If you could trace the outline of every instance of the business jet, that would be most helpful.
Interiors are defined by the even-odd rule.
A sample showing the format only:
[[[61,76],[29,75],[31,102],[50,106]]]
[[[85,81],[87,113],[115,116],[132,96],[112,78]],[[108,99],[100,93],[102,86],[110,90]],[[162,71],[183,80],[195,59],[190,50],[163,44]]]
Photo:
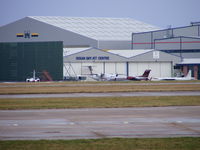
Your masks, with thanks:
[[[192,78],[191,70],[189,70],[188,74],[184,77],[168,77],[156,78],[152,78],[151,81],[174,81],[172,80],[181,81],[194,80],[196,79],[193,77]]]

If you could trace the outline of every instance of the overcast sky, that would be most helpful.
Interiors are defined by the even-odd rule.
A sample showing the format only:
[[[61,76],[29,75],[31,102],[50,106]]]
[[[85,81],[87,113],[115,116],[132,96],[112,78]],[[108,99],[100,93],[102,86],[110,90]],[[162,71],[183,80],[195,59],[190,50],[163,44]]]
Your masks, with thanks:
[[[185,26],[190,24],[191,21],[195,22],[200,21],[200,0],[0,0],[0,26],[10,23],[27,16],[56,16],[79,17],[103,17],[126,18],[130,18],[134,19],[157,26],[161,28],[166,28],[170,25],[173,27]]]

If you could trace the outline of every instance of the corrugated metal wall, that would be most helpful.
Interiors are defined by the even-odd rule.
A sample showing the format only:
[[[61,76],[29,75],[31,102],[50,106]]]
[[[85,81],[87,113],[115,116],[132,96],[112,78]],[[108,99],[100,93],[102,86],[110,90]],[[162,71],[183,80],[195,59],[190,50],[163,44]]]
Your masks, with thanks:
[[[4,43],[0,43],[0,81],[25,81],[26,77],[31,77],[32,75],[33,70],[36,70],[36,75],[41,78],[42,74],[42,73],[45,69],[50,74],[54,81],[55,80],[62,80],[63,76],[63,43],[59,41],[60,42],[34,42]]]
[[[135,62],[133,63],[129,63],[129,75],[136,76],[138,76],[143,74],[145,69],[151,69],[151,71],[149,77],[171,77],[172,75],[172,64],[169,62],[145,62],[147,63],[143,62]]]
[[[200,33],[200,26],[198,25],[193,25],[195,26],[190,26],[175,28],[169,28],[169,29],[153,31],[140,33],[133,33],[132,36],[132,49],[150,49],[155,48],[155,44],[156,46],[159,44],[157,43],[153,43],[155,42],[153,41],[158,42],[158,40],[171,40],[173,41],[175,37],[186,37],[184,38],[191,37],[198,37],[199,39]],[[156,47],[156,49],[160,50],[167,49],[165,48],[171,49],[177,49],[177,46],[181,45],[178,43],[170,43],[175,47],[171,48],[173,47],[168,48],[168,46],[166,43],[158,43],[163,47]],[[195,44],[193,43],[191,44],[190,42],[190,47],[187,46],[188,49],[193,49],[193,48]],[[189,38],[192,39],[187,41],[196,40],[193,38]],[[167,41],[169,42],[171,41]],[[184,48],[184,45],[183,46]]]
[[[83,62],[85,63],[70,63],[72,67],[68,68],[68,73],[64,67],[64,76],[86,75],[87,75],[91,74],[90,73],[88,66],[92,66],[93,72],[95,74],[105,73],[108,74],[118,74],[127,75],[127,73],[131,76],[138,76],[143,74],[146,69],[151,69],[150,77],[170,77],[173,75],[172,68],[172,63],[170,62],[129,62],[129,66],[127,71],[127,65],[124,61],[124,63],[112,63],[108,62],[100,63],[89,63]],[[69,63],[68,63],[63,64],[68,67]]]

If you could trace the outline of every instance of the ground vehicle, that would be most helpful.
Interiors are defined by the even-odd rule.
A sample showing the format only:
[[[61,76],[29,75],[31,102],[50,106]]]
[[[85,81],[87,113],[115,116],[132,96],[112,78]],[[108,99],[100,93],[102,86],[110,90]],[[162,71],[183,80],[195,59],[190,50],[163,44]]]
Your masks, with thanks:
[[[26,79],[26,82],[40,82],[40,79],[39,78],[35,76],[35,69],[33,72],[33,77],[29,78]]]
[[[40,79],[37,77],[33,78],[28,78],[27,77],[26,82],[40,82]]]

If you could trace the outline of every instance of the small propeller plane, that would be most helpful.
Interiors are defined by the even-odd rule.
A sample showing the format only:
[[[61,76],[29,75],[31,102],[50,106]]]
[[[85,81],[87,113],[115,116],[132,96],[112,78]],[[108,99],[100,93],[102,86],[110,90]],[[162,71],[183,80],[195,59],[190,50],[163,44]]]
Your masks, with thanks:
[[[148,78],[151,70],[150,69],[146,69],[143,74],[144,75],[138,76],[133,77],[135,76],[129,76],[128,75],[127,80],[133,80],[138,81],[145,80],[146,81],[150,79]]]
[[[126,80],[126,76],[121,74],[109,74],[103,73],[97,74],[93,73],[93,71],[92,66],[88,66],[90,73],[90,77],[95,80],[98,81],[121,81]]]

